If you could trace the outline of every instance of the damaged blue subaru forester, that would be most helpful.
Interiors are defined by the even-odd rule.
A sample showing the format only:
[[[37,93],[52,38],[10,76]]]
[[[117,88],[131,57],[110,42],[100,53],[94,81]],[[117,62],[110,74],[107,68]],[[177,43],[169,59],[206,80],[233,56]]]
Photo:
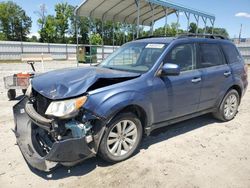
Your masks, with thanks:
[[[98,154],[105,160],[111,162],[118,162],[126,159],[133,155],[138,148],[144,134],[148,135],[152,130],[207,113],[211,113],[218,119],[222,121],[228,121],[233,119],[237,113],[241,99],[245,92],[248,84],[247,79],[247,66],[235,45],[222,37],[212,35],[198,36],[183,35],[175,38],[153,37],[135,40],[124,45],[97,66],[81,68],[57,70],[36,76],[32,81],[23,99],[13,107],[15,123],[15,133],[18,145],[24,157],[30,166],[43,171],[48,171],[59,165],[71,166]]]

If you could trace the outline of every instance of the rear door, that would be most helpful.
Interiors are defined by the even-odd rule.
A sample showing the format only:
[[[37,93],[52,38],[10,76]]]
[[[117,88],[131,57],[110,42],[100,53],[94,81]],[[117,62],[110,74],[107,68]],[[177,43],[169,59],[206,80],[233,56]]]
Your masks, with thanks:
[[[226,62],[224,55],[220,46],[216,43],[200,43],[198,44],[199,48],[199,58],[197,64],[197,69],[202,71],[202,81],[200,101],[198,109],[203,110],[215,107],[218,101],[218,98],[221,94],[226,92],[225,90],[232,81],[232,75],[231,70],[227,63]]]

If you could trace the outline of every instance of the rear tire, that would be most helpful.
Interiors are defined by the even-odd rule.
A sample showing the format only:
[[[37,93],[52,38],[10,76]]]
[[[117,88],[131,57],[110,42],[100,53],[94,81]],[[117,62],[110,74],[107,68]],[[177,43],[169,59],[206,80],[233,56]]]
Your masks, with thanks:
[[[118,115],[107,125],[107,129],[105,132],[99,147],[99,155],[105,160],[109,162],[119,162],[127,159],[132,156],[139,147],[142,137],[143,130],[142,127],[141,122],[138,118],[137,116],[132,113],[122,113]]]
[[[16,93],[15,89],[10,89],[9,91],[8,89],[7,95],[9,99],[10,100],[14,100],[16,97]]]
[[[217,111],[213,113],[213,115],[215,118],[220,120],[224,122],[232,120],[236,115],[238,111],[239,101],[240,103],[240,98],[238,92],[236,90],[232,89],[226,94],[221,103]]]

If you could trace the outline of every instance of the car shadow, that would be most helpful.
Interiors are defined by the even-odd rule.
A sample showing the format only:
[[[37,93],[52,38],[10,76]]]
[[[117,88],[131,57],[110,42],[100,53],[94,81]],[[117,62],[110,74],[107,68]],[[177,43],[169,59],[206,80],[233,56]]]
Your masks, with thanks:
[[[140,152],[140,149],[145,149],[152,145],[183,134],[202,127],[212,123],[219,122],[219,121],[213,118],[212,118],[210,114],[209,114],[198,117],[178,123],[154,130],[148,137],[144,137],[140,148],[134,155],[135,155]],[[47,180],[56,180],[65,178],[73,176],[83,176],[89,173],[95,169],[97,167],[106,167],[112,165],[111,163],[108,163],[104,161],[99,157],[98,156],[93,158],[88,159],[77,165],[72,167],[68,167],[60,166],[52,171],[50,172],[43,172],[30,167],[31,171],[37,175]]]
[[[29,167],[32,172],[38,176],[39,176],[46,180],[55,180],[62,179],[73,176],[83,176],[94,170],[97,166],[102,167],[112,165],[104,161],[97,156],[98,157],[91,158],[86,160],[81,163],[77,164],[76,166],[70,167],[63,166],[59,166],[51,171],[52,172],[46,172],[40,171],[30,166]]]
[[[150,146],[152,145],[169,139],[186,133],[191,131],[202,127],[212,123],[219,123],[220,121],[214,118],[213,118],[211,114],[208,114],[204,115],[194,118],[178,123],[174,124],[164,127],[157,129],[151,132],[150,136],[146,137],[145,138],[141,146],[141,149],[146,149]]]

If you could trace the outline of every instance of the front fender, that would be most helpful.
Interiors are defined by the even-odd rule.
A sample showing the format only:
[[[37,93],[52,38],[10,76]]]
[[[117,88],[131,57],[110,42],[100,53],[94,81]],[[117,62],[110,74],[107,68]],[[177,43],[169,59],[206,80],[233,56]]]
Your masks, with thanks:
[[[153,106],[149,97],[137,91],[131,91],[133,90],[129,91],[124,91],[113,93],[107,93],[106,95],[102,93],[98,94],[90,95],[85,105],[84,104],[84,108],[93,112],[97,115],[102,117],[108,120],[111,118],[118,112],[124,108],[130,105],[136,105],[140,107],[145,111],[147,118],[147,126],[152,124],[154,118],[153,115]]]

